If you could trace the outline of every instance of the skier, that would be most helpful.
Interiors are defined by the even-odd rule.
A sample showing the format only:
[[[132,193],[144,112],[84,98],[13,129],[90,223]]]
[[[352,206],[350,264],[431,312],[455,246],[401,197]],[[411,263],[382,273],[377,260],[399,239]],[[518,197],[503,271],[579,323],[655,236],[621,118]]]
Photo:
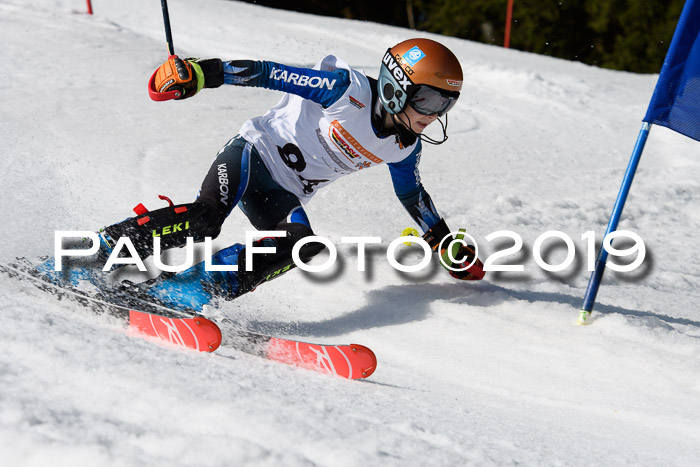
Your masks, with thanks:
[[[149,92],[156,101],[176,90],[182,99],[193,97],[204,88],[217,88],[223,85],[256,86],[285,92],[283,98],[262,116],[253,118],[244,123],[239,133],[221,149],[203,181],[198,197],[193,203],[150,211],[137,211],[137,216],[103,229],[102,238],[109,250],[119,237],[129,237],[142,259],[153,253],[153,235],[161,236],[162,249],[184,246],[188,236],[197,241],[218,235],[227,216],[238,205],[257,230],[286,231],[286,237],[259,239],[254,245],[274,247],[276,252],[255,254],[252,271],[247,271],[244,245],[236,244],[215,254],[213,264],[226,265],[238,264],[238,272],[207,272],[200,264],[174,277],[165,275],[149,285],[149,294],[167,302],[188,301],[189,306],[200,308],[215,296],[234,298],[293,267],[292,248],[297,241],[314,234],[303,206],[321,188],[342,176],[384,163],[388,164],[396,195],[423,232],[427,242],[435,251],[450,230],[422,185],[418,169],[423,143],[440,144],[447,140],[447,113],[457,102],[463,79],[461,67],[455,55],[440,43],[427,39],[409,39],[389,48],[383,57],[378,79],[371,78],[330,54],[312,69],[295,67],[267,61],[170,58],[156,70],[149,84]],[[484,276],[482,263],[477,259],[471,267],[465,268],[475,259],[473,247],[461,245],[456,260],[449,273],[459,280],[478,280]],[[318,243],[309,243],[300,250],[301,260],[308,260],[323,249]],[[422,132],[437,119],[442,127],[442,137],[434,140]],[[171,297],[174,289],[184,291],[176,300]]]

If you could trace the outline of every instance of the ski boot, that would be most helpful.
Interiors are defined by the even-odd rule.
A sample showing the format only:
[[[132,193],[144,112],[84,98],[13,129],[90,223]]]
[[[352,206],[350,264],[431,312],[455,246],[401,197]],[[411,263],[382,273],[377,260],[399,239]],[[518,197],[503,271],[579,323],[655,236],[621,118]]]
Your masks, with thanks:
[[[189,311],[202,312],[205,305],[210,305],[218,299],[233,299],[239,295],[239,286],[238,273],[234,271],[207,271],[203,261],[182,272],[175,274],[163,273],[157,278],[139,285],[140,292],[155,300],[159,303],[167,307],[182,311]],[[235,244],[216,253],[212,258],[211,265],[230,266],[238,264],[239,256],[244,249],[243,245]]]
[[[60,271],[56,270],[55,257],[42,257],[38,265],[27,260],[19,259],[15,266],[20,266],[33,275],[41,277],[57,286],[88,292],[95,288],[103,286],[107,281],[108,272],[102,270],[108,258],[112,251],[111,238],[102,230],[97,233],[99,241],[98,252],[90,256],[86,256],[63,258]],[[83,238],[73,242],[70,246],[77,250],[89,250],[92,246],[92,240],[88,238]]]
[[[300,231],[295,225],[283,225],[288,228],[286,237],[278,238],[264,238],[256,241],[253,245],[257,247],[274,247],[276,251],[272,253],[254,254],[253,259],[253,269],[248,271],[246,265],[246,250],[244,245],[235,244],[216,253],[212,258],[212,265],[238,265],[238,271],[207,271],[204,261],[178,274],[162,274],[157,278],[141,285],[141,291],[165,306],[176,309],[202,312],[205,305],[211,305],[219,300],[232,300],[254,289],[261,284],[279,277],[295,267],[290,253]],[[300,259],[307,261],[322,250],[323,246],[318,243],[304,246],[300,251]]]

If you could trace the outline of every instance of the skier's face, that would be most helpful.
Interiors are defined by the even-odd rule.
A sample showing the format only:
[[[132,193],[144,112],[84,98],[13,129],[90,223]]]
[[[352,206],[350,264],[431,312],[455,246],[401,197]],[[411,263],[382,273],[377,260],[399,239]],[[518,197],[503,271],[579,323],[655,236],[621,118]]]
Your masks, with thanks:
[[[438,118],[438,114],[426,115],[420,114],[409,105],[407,105],[404,111],[399,116],[399,121],[408,123],[415,134],[419,134],[423,132],[425,128]]]

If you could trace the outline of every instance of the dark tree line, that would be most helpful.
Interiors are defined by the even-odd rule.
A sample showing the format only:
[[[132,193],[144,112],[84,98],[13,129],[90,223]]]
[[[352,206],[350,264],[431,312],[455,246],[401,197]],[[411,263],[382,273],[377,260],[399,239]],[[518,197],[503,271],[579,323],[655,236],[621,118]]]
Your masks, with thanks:
[[[511,27],[511,48],[577,61],[608,68],[644,73],[657,73],[660,69],[685,0],[514,0],[513,21]],[[250,3],[322,15],[348,18],[404,27],[498,45],[503,45],[507,0],[296,0],[243,0]]]

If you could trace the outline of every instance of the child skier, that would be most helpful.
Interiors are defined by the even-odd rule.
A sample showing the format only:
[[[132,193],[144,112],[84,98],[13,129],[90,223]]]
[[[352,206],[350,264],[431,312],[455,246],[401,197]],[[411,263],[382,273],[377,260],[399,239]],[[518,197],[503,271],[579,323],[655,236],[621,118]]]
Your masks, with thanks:
[[[225,220],[235,206],[239,206],[256,229],[284,231],[287,237],[259,239],[255,245],[274,247],[275,253],[255,254],[252,271],[247,271],[244,245],[236,244],[214,255],[214,263],[221,265],[238,264],[238,272],[207,272],[200,264],[174,277],[165,277],[150,285],[149,294],[167,302],[174,288],[183,291],[192,307],[199,308],[214,296],[234,298],[292,267],[292,248],[297,241],[314,233],[302,206],[320,189],[342,176],[383,163],[388,164],[396,195],[424,233],[424,238],[435,251],[450,231],[421,183],[418,167],[423,143],[442,144],[447,138],[447,113],[457,102],[463,79],[461,67],[453,53],[440,43],[427,39],[410,39],[389,48],[383,58],[378,79],[369,78],[331,54],[312,69],[294,67],[267,61],[236,60],[231,61],[170,58],[156,70],[149,84],[149,91],[155,100],[177,95],[179,99],[191,98],[204,88],[215,88],[226,85],[263,87],[285,92],[283,98],[263,115],[245,122],[237,135],[221,149],[203,181],[198,197],[193,203],[150,211],[104,229],[102,238],[110,249],[119,237],[129,237],[142,259],[153,253],[153,235],[161,236],[162,249],[183,246],[188,236],[197,241],[218,235]],[[450,274],[457,279],[478,280],[484,276],[482,263],[474,257],[473,248],[463,245],[455,256]],[[442,125],[442,138],[436,140],[428,137],[422,132],[436,120]],[[316,242],[301,248],[300,259],[307,260],[323,249]]]

